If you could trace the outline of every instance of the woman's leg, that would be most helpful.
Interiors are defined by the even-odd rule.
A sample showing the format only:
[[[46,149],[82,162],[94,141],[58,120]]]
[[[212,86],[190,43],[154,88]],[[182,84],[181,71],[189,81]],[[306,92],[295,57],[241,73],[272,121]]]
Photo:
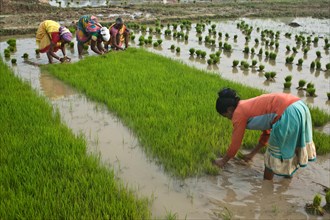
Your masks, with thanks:
[[[265,168],[264,171],[264,179],[267,180],[272,180],[274,175],[273,171],[267,168]]]

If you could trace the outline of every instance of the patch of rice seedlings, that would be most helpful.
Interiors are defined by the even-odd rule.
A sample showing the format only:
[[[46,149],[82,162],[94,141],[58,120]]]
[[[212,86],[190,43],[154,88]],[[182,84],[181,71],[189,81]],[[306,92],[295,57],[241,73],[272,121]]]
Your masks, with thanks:
[[[109,218],[120,219],[150,219],[149,200],[144,198],[137,199],[136,194],[115,178],[114,172],[102,165],[99,157],[87,153],[86,141],[82,136],[74,134],[69,128],[64,125],[58,111],[54,111],[53,107],[45,97],[39,95],[30,87],[29,83],[24,82],[14,75],[5,63],[0,60],[0,86],[1,90],[0,94],[1,106],[0,111],[1,149],[0,184],[6,195],[1,197],[0,217],[4,219],[15,219],[23,215],[27,219],[41,219],[45,218],[56,219],[84,218],[89,219]]]
[[[260,63],[258,71],[263,71],[265,68],[265,66],[261,64]]]
[[[313,203],[308,203],[305,205],[305,209],[307,213],[314,215],[322,216],[324,215],[324,211],[322,207],[321,206],[322,197],[318,194],[314,196]]]
[[[305,84],[306,86],[306,81],[304,80],[299,80],[297,89],[300,90],[304,89]]]
[[[317,58],[321,58],[321,52],[320,51],[316,51],[316,54]]]
[[[299,59],[298,60],[297,66],[298,64],[298,66],[302,66],[304,60],[301,58]]]
[[[230,81],[222,79],[219,75],[196,69],[166,57],[148,52],[142,48],[129,48],[123,53],[114,53],[105,55],[107,59],[101,59],[97,56],[91,56],[77,62],[66,65],[45,65],[41,67],[43,71],[48,72],[75,86],[78,91],[82,91],[93,99],[103,103],[107,103],[109,110],[116,114],[124,124],[136,134],[142,146],[151,157],[157,159],[167,173],[180,177],[186,177],[200,173],[217,173],[218,169],[212,165],[212,160],[218,155],[225,152],[230,142],[230,138],[219,139],[219,135],[223,137],[231,137],[231,122],[218,116],[214,109],[215,95],[222,86],[230,87],[240,92],[242,99],[250,98],[262,93],[261,91]],[[330,141],[330,137],[320,133],[315,132],[315,142],[318,152],[330,151],[330,147],[326,141]],[[313,120],[313,126],[317,123],[325,123],[330,120],[330,116],[319,110],[311,109]],[[243,146],[247,148],[254,146],[255,141],[259,138],[260,132],[249,131],[245,134]],[[105,69],[109,71],[101,71]]]
[[[236,67],[237,67],[239,63],[239,60],[233,60],[233,65],[231,66]]]
[[[290,89],[292,84],[291,82],[284,82],[284,89]]]
[[[316,65],[315,61],[312,61],[310,65],[310,69],[314,69]]]
[[[195,52],[195,48],[190,48],[189,51],[190,55],[193,56],[194,56]]]
[[[17,64],[17,59],[16,58],[12,58],[11,61],[12,64],[15,65]]]
[[[320,70],[322,65],[320,61],[315,61],[316,65],[316,69]]]
[[[326,66],[326,70],[329,71],[330,69],[330,63],[327,63]]]
[[[177,53],[180,53],[181,49],[180,47],[176,47],[176,49],[175,49]]]

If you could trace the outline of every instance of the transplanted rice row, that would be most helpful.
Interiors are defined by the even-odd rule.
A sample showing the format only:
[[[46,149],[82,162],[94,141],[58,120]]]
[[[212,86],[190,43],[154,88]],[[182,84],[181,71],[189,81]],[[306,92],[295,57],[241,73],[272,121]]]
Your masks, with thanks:
[[[59,112],[53,112],[53,108],[44,98],[38,97],[28,84],[22,83],[4,63],[0,56],[0,135],[0,171],[1,175],[0,182],[0,196],[1,200],[0,213],[1,219],[15,219],[20,218],[31,219],[150,219],[149,203],[147,199],[136,200],[135,193],[116,181],[113,173],[106,168],[100,166],[100,159],[94,156],[86,155],[86,143],[83,137],[77,137],[65,126],[61,122]]]
[[[220,117],[215,110],[215,102],[218,90],[222,87],[231,87],[237,90],[243,99],[249,98],[260,95],[262,91],[225,80],[214,74],[210,74],[164,57],[150,53],[142,49],[130,48],[124,52],[112,52],[104,56],[87,57],[83,60],[73,64],[49,65],[43,67],[43,71],[48,71],[77,88],[93,99],[103,103],[123,121],[125,125],[133,130],[146,151],[160,162],[166,170],[179,177],[185,177],[202,173],[216,173],[217,169],[213,167],[211,161],[220,153],[224,153],[229,144],[232,129],[230,121]],[[319,154],[330,152],[330,136],[314,131],[314,139]],[[318,109],[311,109],[314,125],[322,125],[330,120],[330,116]],[[261,132],[252,131],[247,131],[243,143],[246,148],[254,147]]]

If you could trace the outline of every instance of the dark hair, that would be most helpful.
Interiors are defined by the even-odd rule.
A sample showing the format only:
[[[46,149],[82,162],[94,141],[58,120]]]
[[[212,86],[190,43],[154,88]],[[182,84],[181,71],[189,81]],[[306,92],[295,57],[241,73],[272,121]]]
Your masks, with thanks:
[[[123,19],[120,17],[118,17],[115,22],[117,24],[123,24]]]
[[[233,107],[236,108],[240,99],[235,90],[228,88],[222,88],[218,93],[218,97],[216,103],[216,109],[219,114],[222,114],[226,112],[229,107]]]

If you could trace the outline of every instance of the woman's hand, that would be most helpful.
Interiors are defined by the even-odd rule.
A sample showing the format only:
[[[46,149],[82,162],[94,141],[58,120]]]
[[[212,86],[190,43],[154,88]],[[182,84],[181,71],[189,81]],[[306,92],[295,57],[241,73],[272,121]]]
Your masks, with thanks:
[[[218,158],[212,163],[222,169],[225,165],[227,162],[226,160],[225,162],[225,160],[221,158]]]
[[[243,155],[243,160],[246,162],[248,162],[252,160],[255,155],[255,153],[254,155],[251,151],[251,153]]]

